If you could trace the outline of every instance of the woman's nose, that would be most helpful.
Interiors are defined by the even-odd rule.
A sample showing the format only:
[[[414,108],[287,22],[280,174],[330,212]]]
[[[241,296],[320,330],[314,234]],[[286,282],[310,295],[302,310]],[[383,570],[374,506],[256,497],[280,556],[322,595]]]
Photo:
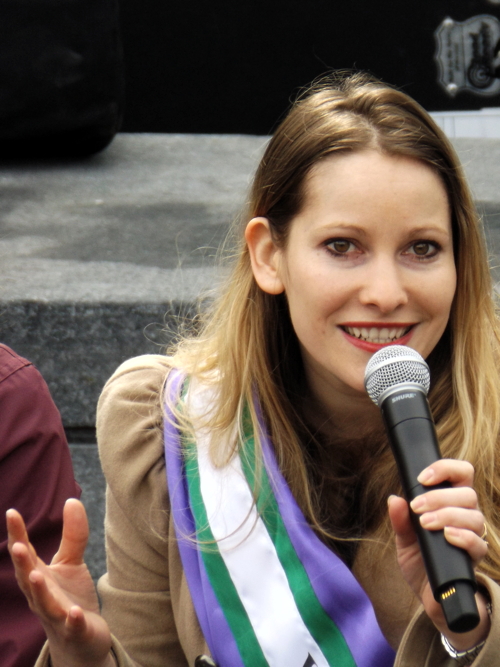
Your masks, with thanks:
[[[365,273],[362,286],[359,294],[360,300],[363,305],[375,307],[385,314],[389,313],[408,303],[408,293],[403,281],[402,270],[395,262],[387,258],[381,258],[377,261],[370,262]]]

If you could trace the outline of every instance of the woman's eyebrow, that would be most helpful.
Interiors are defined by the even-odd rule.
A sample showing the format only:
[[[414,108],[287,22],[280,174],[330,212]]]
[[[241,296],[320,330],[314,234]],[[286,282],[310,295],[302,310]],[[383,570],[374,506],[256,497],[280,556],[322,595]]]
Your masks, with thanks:
[[[430,225],[416,225],[408,230],[408,235],[420,234],[424,235],[431,234],[439,234],[443,236],[450,237],[452,236],[451,229],[446,229],[440,226]]]
[[[337,222],[326,223],[317,228],[318,232],[327,233],[356,233],[360,235],[367,236],[374,231],[372,230],[368,230],[363,226],[341,221],[335,221]],[[416,225],[404,231],[409,236],[417,235],[438,234],[448,237],[451,237],[451,231],[440,226],[424,224],[422,225]]]
[[[332,223],[327,223],[318,228],[318,231],[322,232],[335,233],[339,232],[342,233],[355,233],[366,236],[367,232],[363,227],[352,223],[336,222],[330,222]]]

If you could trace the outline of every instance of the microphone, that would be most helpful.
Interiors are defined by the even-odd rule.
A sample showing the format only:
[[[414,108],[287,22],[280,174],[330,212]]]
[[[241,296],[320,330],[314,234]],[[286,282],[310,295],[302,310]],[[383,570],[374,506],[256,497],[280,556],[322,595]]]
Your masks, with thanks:
[[[405,346],[393,345],[381,349],[373,355],[367,365],[365,373],[365,387],[370,397],[380,408],[392,451],[395,458],[406,499],[410,502],[417,496],[430,490],[451,487],[449,482],[425,487],[416,480],[422,470],[441,458],[434,424],[427,399],[430,382],[429,367],[418,352]],[[449,629],[460,634],[477,627],[480,619],[474,594],[478,589],[470,558],[466,551],[450,544],[445,538],[443,530],[433,531],[422,528],[418,516],[410,509],[411,518],[417,536],[429,582],[435,598],[441,605]]]

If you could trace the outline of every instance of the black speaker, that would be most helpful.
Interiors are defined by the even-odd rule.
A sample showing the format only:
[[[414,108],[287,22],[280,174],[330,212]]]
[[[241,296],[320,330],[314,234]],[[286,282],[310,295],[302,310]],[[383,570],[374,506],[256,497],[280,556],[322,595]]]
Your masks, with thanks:
[[[0,151],[0,159],[14,157],[76,157],[92,154],[106,147],[119,129],[123,113],[124,95],[124,71],[117,0],[0,0]]]

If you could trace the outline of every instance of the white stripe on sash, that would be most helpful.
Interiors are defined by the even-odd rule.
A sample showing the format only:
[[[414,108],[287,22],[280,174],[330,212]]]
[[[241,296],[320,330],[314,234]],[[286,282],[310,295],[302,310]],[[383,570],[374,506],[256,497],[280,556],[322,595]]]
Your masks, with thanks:
[[[326,659],[304,623],[298,610],[286,576],[268,532],[256,509],[251,492],[241,467],[240,458],[236,456],[229,465],[223,468],[214,467],[209,457],[210,435],[201,429],[195,432],[197,446],[201,491],[211,530],[234,585],[249,618],[265,657],[271,667],[303,667],[309,653],[318,667],[329,667]],[[204,413],[209,400],[214,400],[213,393],[208,389],[192,391],[192,385],[189,390],[189,407],[191,415]]]

